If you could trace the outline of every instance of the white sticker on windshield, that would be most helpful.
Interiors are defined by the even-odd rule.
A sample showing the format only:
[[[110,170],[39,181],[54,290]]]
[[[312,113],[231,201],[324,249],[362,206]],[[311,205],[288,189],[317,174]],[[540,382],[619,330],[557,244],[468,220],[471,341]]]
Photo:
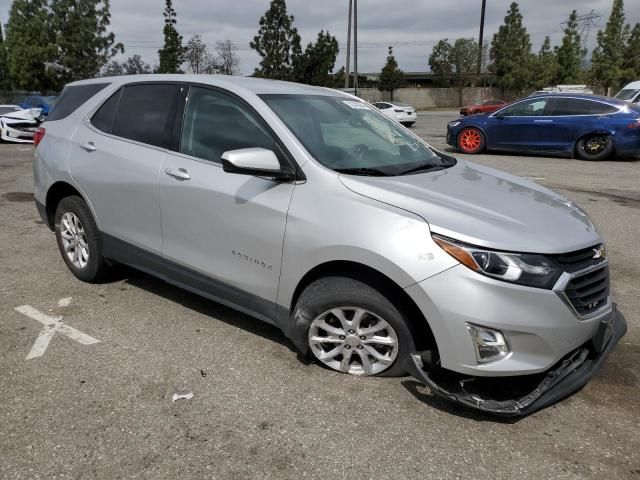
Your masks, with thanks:
[[[368,106],[364,103],[356,101],[344,101],[342,102],[351,108],[355,109],[370,110],[370,107]]]

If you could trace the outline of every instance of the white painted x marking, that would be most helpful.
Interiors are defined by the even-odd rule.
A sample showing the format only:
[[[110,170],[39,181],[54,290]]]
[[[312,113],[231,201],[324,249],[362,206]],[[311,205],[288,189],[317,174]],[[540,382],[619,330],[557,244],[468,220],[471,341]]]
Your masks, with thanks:
[[[97,339],[63,323],[60,316],[54,317],[47,315],[28,305],[24,305],[15,308],[15,310],[39,322],[44,325],[26,358],[27,360],[39,357],[44,355],[53,336],[57,333],[64,335],[84,345],[89,345],[99,343]]]

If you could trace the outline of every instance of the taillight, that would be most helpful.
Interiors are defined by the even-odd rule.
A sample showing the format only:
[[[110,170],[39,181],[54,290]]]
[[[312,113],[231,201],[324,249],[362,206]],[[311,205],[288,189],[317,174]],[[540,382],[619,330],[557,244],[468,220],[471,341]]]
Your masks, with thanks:
[[[33,139],[34,145],[36,148],[44,137],[46,132],[46,131],[44,127],[38,127],[34,134]]]

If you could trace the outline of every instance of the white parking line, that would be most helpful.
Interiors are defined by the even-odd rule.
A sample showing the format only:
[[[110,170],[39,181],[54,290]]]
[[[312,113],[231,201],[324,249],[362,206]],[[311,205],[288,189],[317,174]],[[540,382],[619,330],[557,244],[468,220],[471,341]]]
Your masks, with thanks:
[[[54,317],[47,315],[28,305],[23,305],[15,308],[15,310],[39,322],[44,325],[25,360],[27,360],[43,356],[49,345],[51,338],[57,333],[64,335],[84,345],[89,345],[99,343],[97,339],[63,323],[60,316]]]

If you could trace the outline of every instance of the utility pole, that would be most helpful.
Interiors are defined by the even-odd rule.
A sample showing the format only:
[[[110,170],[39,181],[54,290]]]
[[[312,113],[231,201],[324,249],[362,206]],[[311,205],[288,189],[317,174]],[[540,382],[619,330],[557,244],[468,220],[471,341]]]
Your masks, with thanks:
[[[353,0],[349,0],[348,25],[348,32],[347,47],[346,58],[345,81],[345,89],[349,89],[350,79],[350,61],[351,39],[352,35],[351,34],[352,18],[353,4]]]
[[[354,95],[358,95],[358,40],[357,42],[358,25],[357,0],[353,0],[354,2],[354,10],[353,14],[354,18],[353,24],[354,22]]]
[[[482,64],[483,44],[483,36],[485,16],[486,0],[482,0],[481,13],[480,23],[479,38],[479,46],[477,64],[477,76],[479,77],[481,73]]]

